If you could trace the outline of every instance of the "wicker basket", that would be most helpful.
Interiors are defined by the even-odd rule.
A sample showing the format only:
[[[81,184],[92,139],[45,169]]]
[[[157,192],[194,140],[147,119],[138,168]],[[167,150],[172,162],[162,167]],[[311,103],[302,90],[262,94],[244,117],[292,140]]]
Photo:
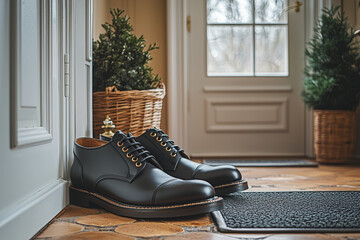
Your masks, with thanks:
[[[356,136],[355,125],[356,127],[355,116],[355,112],[351,111],[333,110],[314,110],[314,143],[316,159],[318,162],[330,164],[335,164],[348,162],[353,156]]]
[[[162,104],[163,99],[165,95],[165,85],[161,83],[160,88],[147,90],[118,91],[115,86],[107,88],[105,92],[93,92],[93,133],[95,138],[98,138],[100,133],[102,133],[101,127],[106,116],[108,114],[116,127],[116,129],[125,132],[131,132],[135,137],[141,134],[150,127],[160,127]]]

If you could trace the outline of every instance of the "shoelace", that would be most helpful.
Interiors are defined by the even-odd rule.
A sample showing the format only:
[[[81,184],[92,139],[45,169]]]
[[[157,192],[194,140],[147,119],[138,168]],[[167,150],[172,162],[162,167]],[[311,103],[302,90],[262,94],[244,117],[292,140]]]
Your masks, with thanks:
[[[154,156],[150,154],[150,152],[146,150],[145,149],[140,143],[135,140],[135,139],[136,138],[129,133],[122,140],[117,142],[117,146],[122,148],[121,149],[131,161],[135,163],[136,167],[141,167],[143,162],[148,161],[146,160],[154,159]],[[132,146],[134,148],[133,149],[129,151],[129,150]],[[140,156],[142,158],[139,160]]]
[[[166,145],[161,144],[162,146],[171,148],[173,152],[172,154],[171,152],[171,156],[175,157],[177,153],[184,153],[184,150],[182,149],[171,140],[168,135],[163,132],[162,130],[158,129],[155,128],[156,133],[157,141],[162,142]]]

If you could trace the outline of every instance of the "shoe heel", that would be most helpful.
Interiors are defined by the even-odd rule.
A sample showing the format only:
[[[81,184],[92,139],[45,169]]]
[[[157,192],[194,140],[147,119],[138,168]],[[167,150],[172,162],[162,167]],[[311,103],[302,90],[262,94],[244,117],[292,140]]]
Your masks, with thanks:
[[[90,200],[87,194],[83,192],[77,190],[70,187],[69,191],[69,195],[70,203],[71,204],[87,208],[92,208],[96,206],[90,201]]]

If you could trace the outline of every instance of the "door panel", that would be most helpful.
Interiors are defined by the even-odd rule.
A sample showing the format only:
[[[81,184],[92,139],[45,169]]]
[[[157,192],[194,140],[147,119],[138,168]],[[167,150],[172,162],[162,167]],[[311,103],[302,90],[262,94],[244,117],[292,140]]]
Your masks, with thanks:
[[[56,0],[7,0],[1,2],[1,16],[0,27],[2,34],[0,38],[1,53],[0,57],[4,67],[1,71],[2,76],[0,97],[1,101],[0,128],[2,134],[0,148],[1,155],[0,160],[0,239],[29,239],[59,212],[67,205],[66,195],[67,183],[62,177],[61,168],[64,160],[60,156],[60,140],[62,135],[60,118],[61,112],[60,103],[62,99],[59,88],[61,82],[60,57],[60,19],[59,14],[60,2]]]
[[[304,156],[304,105],[300,97],[301,93],[304,61],[304,14],[303,7],[299,13],[282,11],[288,5],[292,5],[296,1],[285,1],[283,6],[275,8],[272,4],[282,1],[249,0],[245,1],[208,0],[208,4],[212,4],[216,17],[207,9],[206,0],[187,1],[187,11],[191,18],[191,31],[188,35],[187,67],[189,71],[188,82],[189,90],[187,127],[187,150],[191,155],[200,157],[215,156]],[[267,2],[266,11],[261,15],[257,9]],[[221,5],[238,3],[237,11],[232,8]],[[222,15],[226,9],[232,18]]]
[[[0,239],[30,239],[68,204],[68,169],[71,164],[73,139],[76,135],[83,136],[87,134],[85,129],[91,129],[91,113],[86,111],[91,108],[91,95],[89,91],[91,87],[91,40],[92,0],[5,0],[0,2],[0,32],[5,33],[0,35],[0,70],[1,74],[0,89],[0,130],[1,134],[0,143]],[[80,109],[83,116],[79,117],[74,112]],[[81,91],[75,90],[76,85]]]

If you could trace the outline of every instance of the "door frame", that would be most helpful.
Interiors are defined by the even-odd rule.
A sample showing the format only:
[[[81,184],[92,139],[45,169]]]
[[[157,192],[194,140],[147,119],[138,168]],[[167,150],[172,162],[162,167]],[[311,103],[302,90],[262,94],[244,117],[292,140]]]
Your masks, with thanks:
[[[167,55],[168,61],[167,90],[168,94],[168,130],[170,137],[186,150],[188,148],[187,143],[187,121],[189,100],[189,74],[186,62],[188,55],[188,49],[187,18],[187,0],[167,0],[167,41],[168,51]],[[304,8],[305,14],[305,42],[309,41],[313,34],[313,29],[318,18],[320,17],[322,7],[329,7],[333,4],[340,4],[340,0],[307,0]],[[305,114],[305,147],[304,152],[307,157],[314,157],[313,142],[313,112],[311,108],[306,107]]]
[[[62,94],[66,96],[62,106],[66,109],[63,118],[65,135],[63,139],[65,148],[63,152],[65,155],[64,169],[63,170],[64,178],[70,181],[70,171],[73,161],[73,148],[74,140],[78,137],[77,129],[85,129],[80,133],[81,137],[93,137],[93,128],[92,123],[93,119],[92,112],[92,57],[93,11],[93,0],[85,0],[86,6],[85,12],[86,16],[86,34],[85,38],[86,42],[85,47],[85,59],[84,63],[87,68],[87,77],[81,82],[86,88],[86,94],[84,95],[76,86],[76,81],[80,81],[75,76],[77,68],[77,63],[75,59],[75,50],[77,46],[76,41],[76,25],[75,21],[76,7],[76,0],[65,0],[63,6],[69,10],[64,11],[63,22],[63,35],[64,42],[62,50],[63,56],[68,55],[68,69],[66,74],[65,69],[65,57],[62,62],[63,81],[62,88]],[[77,108],[76,100],[80,98],[86,98],[86,106],[82,106],[81,109]],[[67,73],[68,75],[68,80],[65,80]],[[81,114],[76,112],[81,110]]]

